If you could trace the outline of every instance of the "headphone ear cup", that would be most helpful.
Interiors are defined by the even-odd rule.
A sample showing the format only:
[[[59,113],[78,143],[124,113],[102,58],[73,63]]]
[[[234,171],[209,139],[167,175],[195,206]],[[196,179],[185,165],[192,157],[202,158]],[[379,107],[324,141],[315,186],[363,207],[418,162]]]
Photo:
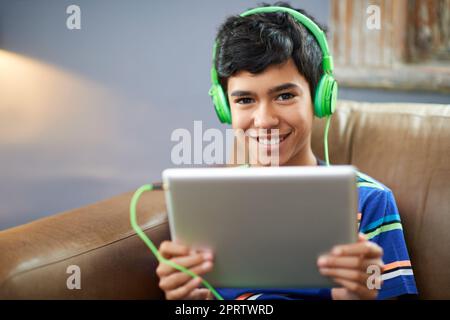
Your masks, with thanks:
[[[331,76],[332,82],[330,91],[329,96],[329,102],[328,102],[330,113],[329,115],[332,115],[335,111],[337,103],[338,89],[338,84],[336,80]]]
[[[337,97],[338,85],[333,76],[328,74],[324,74],[320,80],[318,86],[316,90],[314,102],[314,112],[316,116],[320,118],[331,115],[334,113],[336,105]]]
[[[227,99],[225,93],[220,85],[214,84],[213,84],[210,89],[209,93],[212,98],[216,113],[221,123],[224,123],[231,124],[231,114]]]

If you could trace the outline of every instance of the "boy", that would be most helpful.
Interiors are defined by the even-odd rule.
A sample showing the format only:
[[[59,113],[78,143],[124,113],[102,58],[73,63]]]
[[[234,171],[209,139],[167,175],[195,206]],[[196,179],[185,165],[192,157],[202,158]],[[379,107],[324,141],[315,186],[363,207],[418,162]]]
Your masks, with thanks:
[[[277,132],[276,143],[269,148],[277,148],[280,165],[312,166],[324,164],[314,156],[311,147],[311,134],[314,112],[313,101],[319,80],[323,75],[322,52],[315,38],[288,13],[278,12],[251,15],[244,17],[236,16],[228,18],[218,32],[215,64],[220,83],[226,92],[231,113],[233,129],[248,132],[263,129],[267,134],[262,133],[249,135],[244,139],[254,139],[247,149],[252,160],[258,158],[258,145],[267,147],[267,141],[272,139],[270,129]],[[320,273],[333,279],[338,287],[331,289],[250,289],[216,288],[225,299],[384,299],[417,293],[413,274],[394,197],[390,189],[362,173],[358,173],[360,235],[357,243],[336,246],[318,259],[317,263]],[[212,294],[207,288],[200,288],[200,279],[195,279],[164,264],[160,264],[156,270],[160,280],[159,284],[167,299],[212,299]],[[162,255],[202,276],[213,269],[213,255],[209,252],[196,252],[181,244],[164,240],[159,250]],[[366,284],[370,275],[367,271],[369,266],[377,267],[384,272],[378,280],[382,290],[378,290]],[[285,3],[278,3],[274,6],[291,7]]]

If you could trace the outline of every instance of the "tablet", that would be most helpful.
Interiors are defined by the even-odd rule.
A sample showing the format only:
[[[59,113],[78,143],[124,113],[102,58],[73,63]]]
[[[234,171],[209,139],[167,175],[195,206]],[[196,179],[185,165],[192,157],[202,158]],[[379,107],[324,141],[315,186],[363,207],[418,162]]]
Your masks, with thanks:
[[[168,169],[163,172],[163,178],[170,230],[172,239],[195,248],[206,248],[214,251],[215,259],[213,271],[204,276],[213,286],[236,288],[307,288],[332,287],[333,282],[319,273],[316,262],[319,255],[328,251],[335,245],[355,242],[357,238],[357,193],[355,168],[351,166],[305,167],[210,168]]]

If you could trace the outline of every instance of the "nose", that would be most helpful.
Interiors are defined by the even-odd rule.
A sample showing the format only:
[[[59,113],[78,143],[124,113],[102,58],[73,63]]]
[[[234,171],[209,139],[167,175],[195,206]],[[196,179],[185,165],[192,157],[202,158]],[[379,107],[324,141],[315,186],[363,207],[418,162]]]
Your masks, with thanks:
[[[261,103],[255,111],[254,118],[254,124],[256,128],[262,128],[269,129],[274,127],[278,125],[279,123],[279,119],[275,111],[271,105],[266,103]]]

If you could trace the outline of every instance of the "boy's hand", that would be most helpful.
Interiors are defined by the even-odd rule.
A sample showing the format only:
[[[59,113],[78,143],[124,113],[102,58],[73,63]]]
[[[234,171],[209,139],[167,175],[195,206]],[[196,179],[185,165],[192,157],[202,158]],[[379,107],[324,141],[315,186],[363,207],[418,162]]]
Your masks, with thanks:
[[[199,288],[201,282],[201,278],[194,278],[180,271],[179,271],[164,263],[159,263],[156,272],[160,279],[159,286],[165,293],[166,300],[173,300],[186,299],[199,300],[212,299],[212,294],[210,290],[206,288]],[[193,250],[186,246],[170,241],[163,241],[159,247],[159,251],[162,256],[190,270],[198,275],[202,275],[212,270],[213,266],[213,255],[209,252],[202,252]]]
[[[332,288],[332,298],[337,300],[370,299],[376,299],[378,294],[378,290],[369,288],[367,279],[374,276],[367,272],[369,266],[374,266],[380,270],[379,275],[375,280],[375,288],[380,288],[382,283],[381,276],[381,272],[384,265],[382,260],[383,252],[382,248],[376,244],[367,240],[364,236],[360,234],[358,243],[336,246],[327,254],[320,257],[317,262],[320,273],[331,278],[343,288]]]

